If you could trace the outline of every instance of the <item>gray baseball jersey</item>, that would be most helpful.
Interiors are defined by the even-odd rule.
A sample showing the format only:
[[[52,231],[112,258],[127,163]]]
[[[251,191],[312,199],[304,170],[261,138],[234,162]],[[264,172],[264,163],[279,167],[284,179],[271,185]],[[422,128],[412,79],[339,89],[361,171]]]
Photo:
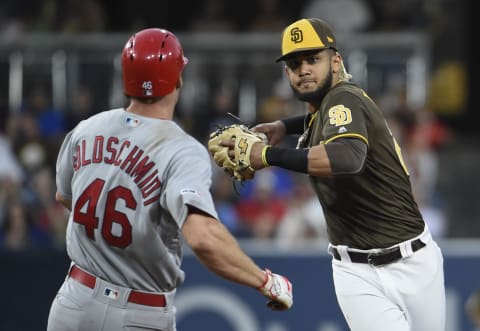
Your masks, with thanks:
[[[211,161],[205,147],[186,133],[172,121],[144,117],[127,112],[123,109],[115,109],[97,114],[79,123],[65,138],[57,160],[57,191],[73,202],[67,230],[67,247],[68,255],[74,263],[100,278],[125,287],[154,292],[171,291],[184,281],[184,273],[181,269],[182,249],[181,228],[186,218],[189,204],[218,219],[210,192],[211,180]]]

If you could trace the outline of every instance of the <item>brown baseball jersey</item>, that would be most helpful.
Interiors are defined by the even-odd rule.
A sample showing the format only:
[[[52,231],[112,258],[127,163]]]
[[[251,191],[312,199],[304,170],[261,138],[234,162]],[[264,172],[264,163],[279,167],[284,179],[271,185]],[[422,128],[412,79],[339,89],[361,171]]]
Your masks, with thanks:
[[[360,249],[385,248],[419,235],[424,230],[424,222],[412,194],[409,175],[402,158],[400,148],[392,134],[382,112],[367,94],[355,84],[345,82],[336,85],[327,93],[320,107],[306,122],[306,134],[304,145],[309,147],[321,144],[327,144],[340,138],[360,139],[369,146],[363,170],[356,175],[338,176],[327,178],[310,176],[312,183],[324,210],[330,242],[335,245],[344,245]]]

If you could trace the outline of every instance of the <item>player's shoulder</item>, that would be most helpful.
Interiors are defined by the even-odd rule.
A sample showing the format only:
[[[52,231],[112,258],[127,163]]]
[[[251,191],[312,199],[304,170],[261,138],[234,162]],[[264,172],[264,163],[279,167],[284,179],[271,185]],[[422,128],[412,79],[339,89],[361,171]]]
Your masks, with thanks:
[[[333,87],[329,92],[329,96],[332,98],[350,97],[355,96],[360,98],[364,97],[365,93],[362,88],[355,84],[350,82],[341,82]]]
[[[107,126],[113,122],[115,117],[121,116],[124,112],[124,108],[114,108],[116,109],[105,110],[97,113],[81,121],[77,124],[76,128],[90,127],[95,126]]]
[[[369,105],[373,102],[366,92],[356,84],[349,82],[342,82],[331,89],[324,100],[324,104],[328,107],[334,105],[343,104],[347,104],[351,106],[356,105]]]

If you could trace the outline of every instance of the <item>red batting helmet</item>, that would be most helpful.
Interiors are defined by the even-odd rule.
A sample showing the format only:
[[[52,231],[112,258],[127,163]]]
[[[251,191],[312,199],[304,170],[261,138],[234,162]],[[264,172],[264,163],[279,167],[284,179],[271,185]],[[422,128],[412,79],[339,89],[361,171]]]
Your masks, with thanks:
[[[182,47],[176,36],[169,31],[162,29],[154,28],[150,28],[138,32],[131,36],[125,45],[122,54],[122,75],[124,92],[127,96],[138,97],[158,97],[166,95],[170,93],[174,90],[178,83],[183,69],[188,62],[188,58],[184,57]]]

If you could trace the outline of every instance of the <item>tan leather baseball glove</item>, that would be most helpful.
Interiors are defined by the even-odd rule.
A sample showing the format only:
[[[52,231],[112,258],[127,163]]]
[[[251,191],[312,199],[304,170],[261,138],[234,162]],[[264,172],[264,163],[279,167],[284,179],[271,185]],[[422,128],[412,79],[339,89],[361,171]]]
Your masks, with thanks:
[[[208,143],[208,149],[214,160],[217,165],[224,169],[225,172],[238,181],[248,180],[254,178],[255,170],[251,167],[250,158],[250,153],[253,145],[258,142],[267,143],[267,138],[265,134],[252,131],[242,124],[234,124],[232,125],[219,127],[218,129],[211,133]],[[223,144],[230,141],[233,142],[234,157],[232,159],[229,155],[230,148]]]

